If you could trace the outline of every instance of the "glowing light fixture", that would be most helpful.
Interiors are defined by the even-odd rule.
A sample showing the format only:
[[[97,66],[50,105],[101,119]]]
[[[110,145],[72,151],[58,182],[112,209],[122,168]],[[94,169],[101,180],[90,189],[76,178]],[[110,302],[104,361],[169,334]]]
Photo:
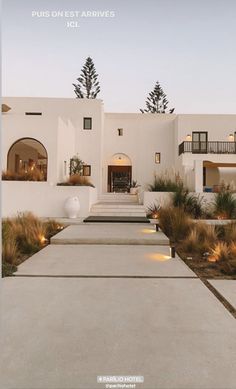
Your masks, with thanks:
[[[41,244],[45,244],[47,241],[48,240],[44,237],[46,236],[40,235],[39,238],[39,240]]]
[[[146,258],[149,259],[156,261],[158,261],[163,262],[168,260],[172,258],[171,257],[167,255],[165,255],[161,253],[149,253],[151,254],[146,254]]]
[[[155,233],[156,231],[155,230],[146,228],[147,229],[142,229],[142,233],[149,234]]]
[[[217,261],[215,257],[213,256],[209,256],[208,259],[209,262],[216,262]]]
[[[191,134],[187,134],[186,139],[186,141],[192,141],[192,137]]]
[[[233,142],[234,140],[234,136],[231,132],[231,134],[229,134],[228,139],[229,141]]]

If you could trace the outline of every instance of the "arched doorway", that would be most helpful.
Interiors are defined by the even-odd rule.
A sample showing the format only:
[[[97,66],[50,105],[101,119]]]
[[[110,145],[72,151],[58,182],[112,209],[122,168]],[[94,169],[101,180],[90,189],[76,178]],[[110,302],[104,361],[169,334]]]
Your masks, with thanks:
[[[126,154],[122,153],[118,153],[116,154],[115,154],[111,157],[110,162],[108,166],[108,192],[125,193],[129,192],[132,178],[132,164],[130,159]]]
[[[31,138],[21,138],[14,143],[10,148],[8,152],[7,161],[7,170],[13,173],[30,172],[30,171],[39,170],[43,175],[44,180],[47,181],[47,168],[48,158],[46,149],[43,144],[35,139]]]

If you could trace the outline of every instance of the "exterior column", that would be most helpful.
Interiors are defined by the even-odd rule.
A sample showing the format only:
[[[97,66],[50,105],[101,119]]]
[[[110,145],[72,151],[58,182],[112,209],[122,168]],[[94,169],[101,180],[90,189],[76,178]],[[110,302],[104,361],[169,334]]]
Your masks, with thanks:
[[[199,160],[195,160],[194,163],[194,186],[195,192],[203,192],[203,161]]]

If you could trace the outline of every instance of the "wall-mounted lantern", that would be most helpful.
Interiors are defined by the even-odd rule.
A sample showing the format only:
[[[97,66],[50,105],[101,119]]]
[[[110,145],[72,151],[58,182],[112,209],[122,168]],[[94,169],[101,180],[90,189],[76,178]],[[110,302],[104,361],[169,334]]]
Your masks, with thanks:
[[[191,134],[187,134],[186,139],[186,141],[192,141],[192,135]]]

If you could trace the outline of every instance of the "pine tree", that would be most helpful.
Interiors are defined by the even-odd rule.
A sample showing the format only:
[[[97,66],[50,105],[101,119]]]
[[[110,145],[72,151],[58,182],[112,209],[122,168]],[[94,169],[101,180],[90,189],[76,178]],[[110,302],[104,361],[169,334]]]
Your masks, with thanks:
[[[74,91],[78,99],[79,98],[95,99],[100,91],[100,88],[98,80],[97,81],[98,76],[93,61],[91,57],[88,57],[81,71],[81,76],[77,79],[78,83],[78,85],[74,84],[72,85],[76,88],[75,89]]]
[[[143,113],[166,113],[166,111],[168,107],[169,102],[166,97],[166,95],[160,85],[158,81],[157,81],[154,88],[152,92],[150,92],[147,98],[146,103],[146,109],[141,109],[139,110]],[[171,108],[168,113],[173,113],[175,108]]]

